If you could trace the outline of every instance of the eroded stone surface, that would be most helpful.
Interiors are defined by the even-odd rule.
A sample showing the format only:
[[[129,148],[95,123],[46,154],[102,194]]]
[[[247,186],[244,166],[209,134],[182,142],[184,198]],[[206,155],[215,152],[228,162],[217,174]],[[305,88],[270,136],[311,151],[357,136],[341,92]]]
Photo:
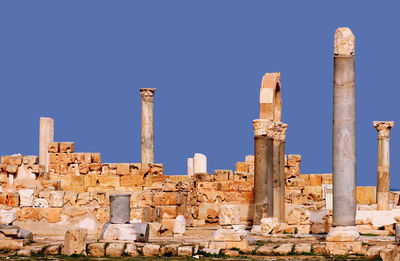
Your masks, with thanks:
[[[273,229],[277,226],[279,222],[278,223],[278,218],[262,218],[260,221],[261,232],[264,234],[268,234],[273,231]]]
[[[78,254],[82,254],[86,255],[86,250],[87,230],[85,229],[71,229],[66,232],[65,236],[64,247],[64,254],[67,255]]]
[[[326,241],[347,242],[355,241],[359,236],[360,236],[355,226],[351,226],[343,227],[345,226],[341,227],[332,227],[328,234],[326,238]]]
[[[350,55],[354,55],[355,49],[355,37],[351,30],[349,28],[345,27],[341,27],[336,30],[335,34],[334,47],[334,54],[337,55],[342,55],[346,56]]]
[[[173,233],[176,234],[181,235],[185,234],[186,230],[186,221],[183,215],[178,215],[175,219],[173,223]]]
[[[219,221],[220,225],[233,225],[240,224],[240,206],[238,205],[228,205],[224,204],[220,206],[219,213]]]

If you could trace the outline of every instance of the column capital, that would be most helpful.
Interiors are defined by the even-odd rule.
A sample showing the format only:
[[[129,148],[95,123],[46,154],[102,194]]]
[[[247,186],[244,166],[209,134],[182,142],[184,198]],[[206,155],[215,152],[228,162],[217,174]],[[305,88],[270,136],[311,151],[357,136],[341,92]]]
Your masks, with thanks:
[[[337,29],[335,33],[334,44],[334,55],[339,56],[353,56],[355,51],[355,37],[351,30],[349,28],[345,27],[341,27]]]
[[[279,122],[275,122],[270,120],[264,119],[255,119],[254,121],[253,119],[253,124],[255,136],[266,136],[270,138],[276,138],[277,133],[280,133],[280,127],[281,123]]]
[[[280,140],[283,142],[285,142],[287,128],[288,126],[288,124],[284,123],[281,124]]]
[[[280,141],[281,136],[281,132],[282,122],[274,122],[273,136],[274,140],[279,141]]]
[[[378,132],[378,138],[389,138],[390,134],[390,131],[393,126],[394,128],[394,121],[373,121],[373,127],[375,127]]]
[[[154,98],[154,94],[156,90],[156,88],[140,88],[141,98],[142,96],[142,101],[144,101],[153,102]]]

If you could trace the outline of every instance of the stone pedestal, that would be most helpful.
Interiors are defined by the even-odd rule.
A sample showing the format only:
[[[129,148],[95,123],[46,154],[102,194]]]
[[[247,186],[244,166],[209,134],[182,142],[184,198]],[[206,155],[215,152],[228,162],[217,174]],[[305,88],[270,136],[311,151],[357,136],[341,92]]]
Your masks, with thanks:
[[[154,98],[155,88],[141,88],[140,90],[142,101],[142,124],[141,137],[142,135],[141,141],[142,145],[141,150],[141,162],[145,164],[154,163],[154,121],[153,104]]]
[[[258,119],[253,121],[253,125],[255,134],[255,162],[254,191],[254,212],[253,225],[260,225],[260,220],[264,217],[273,217],[273,139],[274,123],[269,120]]]
[[[378,133],[378,153],[377,176],[377,210],[389,210],[390,184],[390,130],[394,125],[394,121],[374,121],[373,126],[377,129]]]
[[[124,224],[129,222],[130,220],[130,199],[131,195],[127,193],[123,193],[119,194],[111,194],[109,198],[110,198],[110,222],[113,224]]]
[[[45,166],[45,170],[47,173],[48,169],[49,159],[49,155],[48,148],[50,143],[54,141],[54,123],[53,119],[49,118],[41,117],[40,119],[40,123],[39,144],[39,164]]]
[[[107,223],[107,225],[104,225],[102,233],[102,239],[109,241],[113,240],[132,241],[136,241],[138,237],[138,233],[135,229],[135,224],[113,224]]]

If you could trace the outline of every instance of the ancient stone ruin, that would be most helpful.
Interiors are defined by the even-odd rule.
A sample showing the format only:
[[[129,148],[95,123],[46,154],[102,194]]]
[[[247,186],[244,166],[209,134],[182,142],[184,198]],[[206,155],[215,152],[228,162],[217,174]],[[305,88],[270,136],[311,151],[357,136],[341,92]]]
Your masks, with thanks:
[[[154,131],[153,116],[154,88],[140,88],[142,102],[141,163],[104,163],[99,152],[78,152],[74,142],[54,141],[55,124],[52,118],[40,118],[39,156],[14,154],[1,156],[0,173],[0,248],[9,250],[11,254],[28,256],[36,254],[53,255],[63,254],[67,255],[110,256],[192,256],[196,257],[218,255],[234,256],[243,255],[259,256],[280,255],[353,255],[368,258],[380,257],[386,260],[398,260],[400,250],[395,241],[397,223],[400,219],[400,192],[390,190],[389,134],[394,125],[393,121],[372,121],[378,132],[378,154],[377,187],[356,187],[355,37],[349,28],[338,28],[335,34],[333,60],[333,136],[332,173],[301,174],[301,155],[287,155],[284,150],[288,124],[282,122],[281,73],[266,73],[262,79],[259,98],[260,108],[259,118],[252,121],[254,132],[254,155],[243,155],[243,161],[238,161],[232,170],[218,169],[211,171],[207,168],[207,156],[198,152],[187,160],[187,175],[177,176],[164,174],[163,164],[154,162]]]

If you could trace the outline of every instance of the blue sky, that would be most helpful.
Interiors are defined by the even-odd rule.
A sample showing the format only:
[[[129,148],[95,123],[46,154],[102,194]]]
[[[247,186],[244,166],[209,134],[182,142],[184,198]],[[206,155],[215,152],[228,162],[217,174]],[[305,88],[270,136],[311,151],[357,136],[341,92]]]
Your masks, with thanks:
[[[0,156],[16,153],[38,154],[39,116],[53,117],[55,121],[55,140],[60,141],[74,141],[76,150],[83,152],[101,152],[103,162],[140,162],[140,121],[141,109],[139,89],[145,87],[157,88],[155,99],[155,161],[164,163],[166,175],[186,174],[186,158],[197,152],[207,154],[209,171],[216,169],[233,169],[236,162],[253,153],[253,135],[252,120],[258,117],[259,109],[258,98],[262,75],[267,72],[281,71],[283,107],[282,118],[288,125],[286,153],[302,154],[302,173],[331,173],[333,42],[335,28],[342,26],[350,27],[356,37],[357,147],[358,185],[376,185],[377,132],[372,126],[372,120],[395,120],[395,125],[391,134],[391,187],[400,187],[400,165],[396,162],[400,152],[398,117],[398,85],[400,46],[398,4],[373,3],[350,1],[235,1],[0,1],[0,56],[1,116]]]

